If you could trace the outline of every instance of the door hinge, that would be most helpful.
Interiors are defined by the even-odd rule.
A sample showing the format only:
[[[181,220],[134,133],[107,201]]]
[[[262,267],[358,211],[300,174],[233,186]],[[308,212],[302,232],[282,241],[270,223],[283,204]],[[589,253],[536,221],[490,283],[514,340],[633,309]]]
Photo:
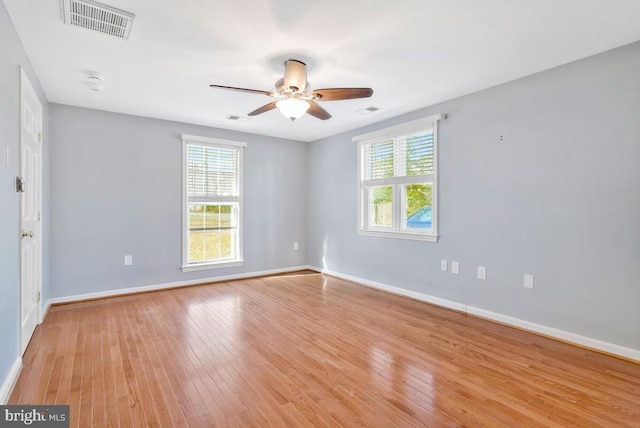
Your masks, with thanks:
[[[40,303],[41,299],[41,293],[39,290],[37,293],[37,303]]]
[[[42,142],[42,137],[41,132],[38,132],[37,139],[38,137],[38,142]]]
[[[17,176],[16,177],[16,192],[20,193],[24,193],[25,191],[25,181],[23,177]]]
[[[38,221],[42,220],[41,219],[41,214],[39,211],[38,216]]]

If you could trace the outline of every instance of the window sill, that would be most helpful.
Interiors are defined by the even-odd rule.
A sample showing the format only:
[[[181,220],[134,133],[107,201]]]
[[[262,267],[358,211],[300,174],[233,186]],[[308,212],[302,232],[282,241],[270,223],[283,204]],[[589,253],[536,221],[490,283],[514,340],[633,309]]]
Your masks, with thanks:
[[[401,239],[412,240],[416,240],[430,242],[437,242],[439,237],[438,235],[430,234],[422,234],[405,232],[391,231],[377,231],[360,229],[357,231],[359,235],[380,237]]]
[[[181,266],[182,273],[183,272],[197,271],[204,270],[222,268],[233,267],[238,266],[242,266],[244,262],[243,260],[234,260],[232,261],[202,263],[185,265]]]

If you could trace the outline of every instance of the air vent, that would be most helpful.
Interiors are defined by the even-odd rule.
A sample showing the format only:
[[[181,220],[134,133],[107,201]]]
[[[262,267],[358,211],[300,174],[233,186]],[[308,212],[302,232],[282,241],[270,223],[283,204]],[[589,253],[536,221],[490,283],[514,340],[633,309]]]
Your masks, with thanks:
[[[371,107],[364,108],[356,111],[356,113],[358,113],[361,115],[366,115],[377,111],[380,110],[380,109],[374,106],[369,106]]]
[[[235,115],[228,115],[226,118],[226,119],[234,121],[246,122],[249,120],[248,117],[239,116]]]
[[[65,24],[72,25],[92,30],[122,39],[128,40],[133,20],[136,15],[89,0],[62,0],[63,15]]]

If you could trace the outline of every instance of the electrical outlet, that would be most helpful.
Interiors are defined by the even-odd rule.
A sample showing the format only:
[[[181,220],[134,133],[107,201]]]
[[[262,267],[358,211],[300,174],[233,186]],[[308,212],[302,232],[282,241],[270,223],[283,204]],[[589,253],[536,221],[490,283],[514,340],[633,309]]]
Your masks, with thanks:
[[[125,255],[124,258],[124,264],[125,266],[132,265],[132,255]]]
[[[533,289],[534,287],[534,276],[529,274],[524,274],[524,288]]]
[[[477,278],[482,280],[486,280],[486,267],[482,266],[478,266],[477,269]]]
[[[448,264],[447,260],[442,259],[441,262],[440,266],[441,270],[446,272],[448,269]]]
[[[299,245],[297,241],[296,240],[293,244],[293,248],[294,250],[298,250],[299,249]]]
[[[455,274],[459,274],[459,262],[455,261],[452,261],[451,264],[451,273]]]

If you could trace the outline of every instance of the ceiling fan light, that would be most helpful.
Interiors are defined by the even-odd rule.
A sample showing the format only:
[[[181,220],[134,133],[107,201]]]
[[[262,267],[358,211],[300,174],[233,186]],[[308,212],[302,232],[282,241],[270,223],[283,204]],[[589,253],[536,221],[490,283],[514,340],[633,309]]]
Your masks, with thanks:
[[[286,117],[293,121],[297,119],[303,115],[310,107],[310,103],[306,101],[296,98],[288,98],[276,102],[276,106],[281,113]]]

